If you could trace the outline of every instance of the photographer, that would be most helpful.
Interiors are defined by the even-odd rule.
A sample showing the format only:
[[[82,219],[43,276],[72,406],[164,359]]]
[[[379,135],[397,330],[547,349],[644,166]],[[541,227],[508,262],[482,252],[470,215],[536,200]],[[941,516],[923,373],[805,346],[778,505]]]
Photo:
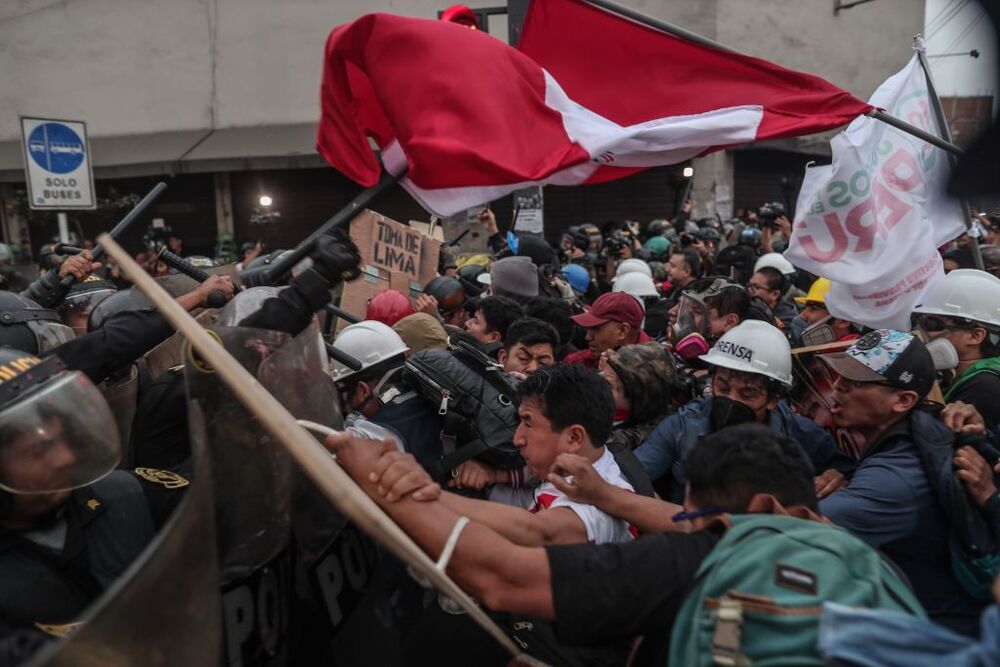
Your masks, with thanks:
[[[792,227],[784,205],[780,202],[772,202],[763,204],[759,209],[757,215],[757,222],[762,234],[761,245],[761,254],[776,252],[775,247],[777,245],[786,247],[792,232]]]
[[[637,251],[641,249],[639,242],[626,223],[608,223],[605,228],[605,239],[603,248],[604,268],[604,281],[599,281],[605,288],[601,290],[606,292],[617,273],[617,266],[621,261],[635,257]]]

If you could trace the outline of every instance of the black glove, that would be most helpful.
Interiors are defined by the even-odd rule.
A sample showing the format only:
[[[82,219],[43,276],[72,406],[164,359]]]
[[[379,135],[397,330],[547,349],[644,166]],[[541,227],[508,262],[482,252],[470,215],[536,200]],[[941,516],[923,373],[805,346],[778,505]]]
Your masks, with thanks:
[[[332,236],[327,235],[319,238],[316,242],[316,248],[312,256],[314,263],[314,268],[332,285],[342,281],[351,281],[359,276],[361,259],[358,249],[354,243],[344,235]]]

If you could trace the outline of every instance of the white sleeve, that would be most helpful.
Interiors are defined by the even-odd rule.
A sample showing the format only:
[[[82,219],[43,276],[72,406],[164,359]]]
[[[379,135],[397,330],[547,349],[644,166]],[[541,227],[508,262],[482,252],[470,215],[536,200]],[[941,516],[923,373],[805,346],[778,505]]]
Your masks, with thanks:
[[[550,510],[559,507],[565,507],[575,512],[586,528],[588,541],[595,544],[599,544],[624,541],[631,538],[626,523],[607,514],[592,505],[574,502],[564,495],[560,494],[549,506]]]

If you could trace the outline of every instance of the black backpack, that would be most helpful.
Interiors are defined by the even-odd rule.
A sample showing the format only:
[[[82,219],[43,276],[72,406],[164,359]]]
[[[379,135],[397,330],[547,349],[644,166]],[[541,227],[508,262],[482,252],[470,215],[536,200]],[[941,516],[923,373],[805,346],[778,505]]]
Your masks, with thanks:
[[[403,372],[404,381],[435,406],[443,421],[442,439],[444,444],[444,457],[430,466],[430,473],[439,481],[446,479],[452,470],[465,461],[474,458],[494,468],[508,470],[522,468],[525,464],[512,440],[519,423],[517,389],[518,381],[503,371],[502,367],[476,346],[452,337],[448,349],[428,349],[414,354],[406,361]]]

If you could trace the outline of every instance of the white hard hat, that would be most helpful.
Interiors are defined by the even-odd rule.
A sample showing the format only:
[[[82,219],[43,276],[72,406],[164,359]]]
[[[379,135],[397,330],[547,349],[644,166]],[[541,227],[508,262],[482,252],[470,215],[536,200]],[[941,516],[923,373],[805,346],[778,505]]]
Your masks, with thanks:
[[[640,273],[652,278],[652,271],[646,262],[640,259],[634,258],[630,258],[622,261],[617,268],[616,274],[614,280],[626,275],[634,273]]]
[[[648,296],[657,296],[658,292],[652,278],[641,273],[629,273],[614,282],[613,292],[624,292],[636,297],[640,298]]]
[[[1000,328],[1000,279],[987,272],[974,269],[956,269],[947,274],[931,286],[924,295],[922,303],[914,309],[914,313],[962,318],[978,322],[988,326]]]
[[[781,253],[774,252],[767,253],[759,257],[754,266],[754,273],[758,272],[760,269],[769,267],[777,270],[783,275],[787,276],[796,272],[795,268]]]
[[[346,326],[336,338],[334,344],[341,351],[358,359],[362,364],[362,368],[355,371],[334,360],[333,380],[340,381],[384,361],[403,354],[409,349],[397,333],[390,327],[381,322],[369,320]]]
[[[709,364],[744,372],[762,375],[776,380],[788,386],[792,385],[792,363],[789,343],[782,332],[774,326],[760,320],[747,320],[727,332],[719,339],[708,353],[698,358]]]

